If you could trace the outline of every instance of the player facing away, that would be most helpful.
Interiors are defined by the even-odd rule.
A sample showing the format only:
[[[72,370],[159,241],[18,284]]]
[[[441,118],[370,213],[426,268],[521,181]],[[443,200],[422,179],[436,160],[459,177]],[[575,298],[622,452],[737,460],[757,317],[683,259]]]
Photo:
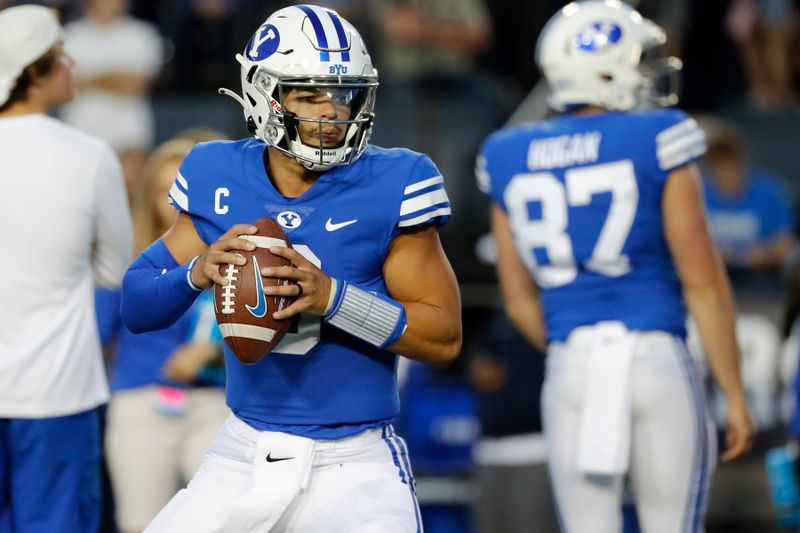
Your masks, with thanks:
[[[714,430],[707,412],[700,381],[685,346],[685,306],[697,322],[710,366],[728,401],[727,440],[722,460],[731,460],[748,450],[753,434],[740,378],[730,288],[708,232],[695,160],[705,152],[705,138],[695,122],[679,110],[643,108],[645,103],[673,103],[675,96],[655,93],[659,72],[641,58],[665,39],[663,30],[624,4],[612,0],[571,3],[558,12],[543,30],[537,46],[537,61],[551,88],[551,106],[563,114],[551,120],[497,132],[486,141],[478,160],[478,183],[492,199],[491,218],[499,255],[497,268],[508,314],[532,343],[547,347],[547,370],[542,407],[552,481],[562,529],[569,532],[619,533],[623,483],[629,479],[643,532],[702,531],[707,489],[715,462]],[[674,58],[661,65],[673,69],[680,65]]]
[[[180,491],[147,528],[147,532],[414,532],[422,529],[406,445],[390,425],[399,408],[395,372],[398,354],[439,365],[455,359],[461,344],[460,298],[454,274],[441,247],[436,228],[449,218],[450,207],[440,173],[427,156],[402,149],[386,149],[368,145],[378,78],[358,31],[332,10],[300,4],[276,11],[257,29],[240,56],[243,96],[222,90],[240,101],[254,139],[199,144],[184,160],[170,195],[180,214],[174,226],[140,255],[127,273],[123,286],[122,316],[131,331],[161,328],[176,319],[205,287],[225,283],[219,272],[220,264],[244,264],[236,249],[253,249],[252,242],[239,237],[255,231],[248,223],[269,215],[282,225],[295,249],[275,248],[271,251],[291,260],[293,267],[262,268],[262,275],[295,280],[299,285],[264,290],[298,298],[273,316],[297,322],[279,346],[259,363],[247,367],[226,351],[227,400],[233,414],[220,431],[188,488]]]

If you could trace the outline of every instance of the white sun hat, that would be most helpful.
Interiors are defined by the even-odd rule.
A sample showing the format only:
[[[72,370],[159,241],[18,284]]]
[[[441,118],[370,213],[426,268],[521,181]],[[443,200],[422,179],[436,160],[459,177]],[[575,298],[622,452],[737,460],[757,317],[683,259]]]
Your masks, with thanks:
[[[22,5],[3,9],[0,13],[0,106],[5,103],[24,69],[38,60],[62,37],[62,29],[54,11],[49,8],[37,5]]]

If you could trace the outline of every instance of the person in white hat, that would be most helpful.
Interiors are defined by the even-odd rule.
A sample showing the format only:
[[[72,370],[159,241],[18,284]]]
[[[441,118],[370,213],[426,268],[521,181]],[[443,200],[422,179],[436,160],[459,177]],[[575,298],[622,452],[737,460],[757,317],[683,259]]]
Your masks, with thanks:
[[[40,6],[26,5],[0,10],[0,184],[3,206],[0,210],[0,233],[6,251],[0,267],[0,493],[0,532],[83,533],[97,530],[100,510],[98,407],[109,399],[99,343],[93,303],[94,286],[118,286],[132,255],[131,223],[120,165],[110,147],[47,116],[48,110],[72,98],[72,59],[63,52],[61,27],[52,10]]]

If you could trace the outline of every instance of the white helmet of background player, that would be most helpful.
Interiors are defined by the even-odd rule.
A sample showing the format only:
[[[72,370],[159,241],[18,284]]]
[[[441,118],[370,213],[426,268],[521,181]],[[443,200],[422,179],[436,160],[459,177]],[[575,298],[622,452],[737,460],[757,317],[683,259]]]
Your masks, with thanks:
[[[366,148],[373,124],[375,94],[379,79],[362,39],[356,29],[333,10],[309,5],[296,5],[276,11],[256,31],[247,44],[243,54],[237,54],[236,58],[241,66],[242,97],[226,89],[219,89],[222,93],[233,97],[243,106],[249,130],[257,137],[314,171],[323,171],[335,166],[349,164],[356,160]],[[351,115],[345,120],[325,120],[314,117],[300,117],[284,109],[283,96],[293,88],[309,88],[326,92],[333,101],[350,105]],[[325,124],[347,124],[343,143],[336,147],[325,147],[305,144],[301,141],[297,126],[299,122],[317,123],[321,131]]]
[[[677,101],[677,73],[681,67],[680,59],[672,57],[663,59],[659,62],[646,60],[646,56],[667,40],[663,29],[627,5],[616,0],[593,0],[570,3],[553,16],[543,30],[537,44],[536,61],[550,85],[550,106],[561,112],[571,105],[593,104],[616,110],[627,110],[648,101],[663,105],[674,105]]]

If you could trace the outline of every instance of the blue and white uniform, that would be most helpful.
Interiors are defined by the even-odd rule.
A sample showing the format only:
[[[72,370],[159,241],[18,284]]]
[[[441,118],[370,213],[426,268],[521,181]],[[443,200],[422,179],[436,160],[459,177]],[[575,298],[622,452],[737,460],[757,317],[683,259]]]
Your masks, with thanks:
[[[242,365],[226,347],[227,401],[235,416],[226,423],[188,489],[178,494],[147,531],[171,531],[175,524],[203,527],[210,531],[234,531],[249,515],[260,513],[257,523],[275,523],[259,509],[265,500],[253,499],[252,486],[261,468],[269,467],[266,475],[281,475],[279,468],[292,469],[301,464],[301,456],[311,454],[310,473],[286,472],[294,484],[298,476],[306,480],[273,531],[422,531],[406,446],[389,426],[399,409],[396,375],[397,356],[323,323],[321,317],[300,315],[297,325],[271,354],[252,366]],[[170,194],[174,206],[190,216],[200,237],[210,245],[233,225],[269,216],[277,220],[298,252],[331,276],[381,294],[388,294],[381,271],[392,240],[405,231],[443,223],[450,217],[450,206],[441,174],[427,156],[406,150],[369,146],[356,162],[326,171],[301,197],[286,198],[275,189],[265,171],[265,144],[257,139],[199,144],[186,158]],[[267,455],[280,456],[283,448],[293,461],[263,463]],[[269,494],[270,505],[278,509],[283,495]],[[342,514],[338,509],[355,506],[358,510]],[[220,523],[220,508],[228,516]]]
[[[263,216],[273,217],[280,223],[293,247],[330,276],[357,284],[365,289],[388,294],[381,272],[390,243],[402,231],[432,223],[443,224],[451,212],[440,172],[427,157],[406,150],[369,147],[356,163],[326,171],[304,195],[289,200],[276,191],[264,172],[264,143],[254,140],[201,144],[186,157],[171,193],[174,205],[191,216],[200,237],[209,245],[236,223],[253,222]],[[319,439],[332,439],[350,436],[369,428],[389,425],[399,409],[395,380],[396,355],[370,345],[322,322],[320,317],[300,317],[297,330],[289,333],[273,352],[254,366],[242,365],[230,352],[226,358],[228,377],[228,403],[235,415],[257,429],[278,430]]]
[[[624,474],[629,472],[643,528],[648,531],[695,531],[700,527],[715,446],[700,385],[684,344],[685,313],[681,287],[663,231],[662,194],[671,171],[695,161],[705,152],[705,137],[695,122],[677,109],[583,115],[567,114],[549,121],[501,131],[488,138],[479,157],[477,174],[479,185],[508,216],[518,256],[525,263],[540,290],[549,343],[547,377],[543,397],[543,413],[551,457],[550,463],[563,529],[571,531],[620,531],[619,508]],[[610,477],[610,483],[600,483],[591,474]],[[653,462],[650,457],[669,458],[663,462]]]

